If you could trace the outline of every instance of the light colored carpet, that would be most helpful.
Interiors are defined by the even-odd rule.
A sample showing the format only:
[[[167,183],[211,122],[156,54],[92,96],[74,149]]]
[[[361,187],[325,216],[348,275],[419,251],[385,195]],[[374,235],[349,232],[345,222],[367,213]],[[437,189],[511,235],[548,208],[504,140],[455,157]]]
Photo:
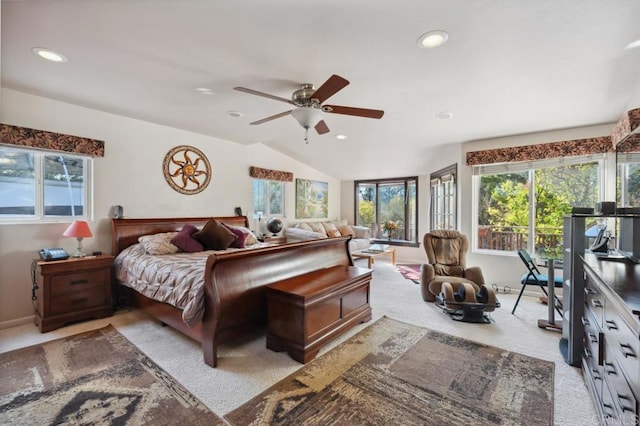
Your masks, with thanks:
[[[41,335],[35,326],[28,324],[0,331],[0,353],[6,351],[104,326],[110,323],[218,415],[222,416],[303,366],[284,353],[275,353],[265,348],[265,336],[257,333],[254,338],[220,347],[218,368],[212,370],[203,363],[201,350],[198,344],[138,312],[118,312],[114,317],[72,325]],[[554,362],[555,367],[555,425],[585,425],[598,424],[595,411],[581,375],[581,370],[565,364],[558,348],[560,333],[537,328],[537,320],[547,316],[547,307],[534,298],[523,297],[514,316],[510,313],[517,294],[498,294],[502,306],[492,313],[495,323],[486,325],[464,323],[451,320],[437,306],[422,301],[419,286],[403,278],[394,267],[382,260],[374,265],[371,299],[374,320],[384,315],[402,321]],[[322,349],[319,356],[368,325],[360,325]],[[358,266],[366,266],[366,262],[357,261]]]

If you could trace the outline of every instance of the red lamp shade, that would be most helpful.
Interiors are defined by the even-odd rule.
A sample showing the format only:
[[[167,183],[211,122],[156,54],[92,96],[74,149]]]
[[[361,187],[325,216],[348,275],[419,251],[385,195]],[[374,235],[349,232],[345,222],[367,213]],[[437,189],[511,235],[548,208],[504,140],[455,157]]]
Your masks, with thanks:
[[[76,237],[78,244],[77,250],[73,256],[76,257],[83,257],[86,255],[82,249],[82,239],[86,237],[92,237],[91,231],[86,221],[74,221],[65,231],[62,236],[72,237]]]
[[[86,221],[74,221],[65,231],[62,236],[81,238],[92,237],[92,233]]]

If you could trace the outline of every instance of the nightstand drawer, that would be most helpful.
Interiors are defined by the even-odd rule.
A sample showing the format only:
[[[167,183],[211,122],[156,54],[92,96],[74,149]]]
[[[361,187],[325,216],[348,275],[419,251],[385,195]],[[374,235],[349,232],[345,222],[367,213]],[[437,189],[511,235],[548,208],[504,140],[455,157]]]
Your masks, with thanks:
[[[83,291],[90,290],[98,293],[102,295],[104,293],[101,290],[109,280],[109,271],[102,269],[93,271],[85,271],[63,275],[53,276],[51,280],[51,296],[54,298],[64,295],[72,295]]]
[[[104,291],[88,290],[76,291],[75,293],[52,298],[51,309],[51,315],[57,315],[75,312],[97,307],[105,306],[110,304],[109,296]]]

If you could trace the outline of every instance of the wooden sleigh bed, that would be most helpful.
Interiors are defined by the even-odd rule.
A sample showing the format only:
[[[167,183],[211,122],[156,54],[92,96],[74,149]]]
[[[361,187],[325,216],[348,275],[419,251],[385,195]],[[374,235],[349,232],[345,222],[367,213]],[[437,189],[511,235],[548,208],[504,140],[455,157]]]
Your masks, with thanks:
[[[118,294],[129,294],[133,304],[159,320],[201,343],[206,365],[217,366],[217,349],[220,344],[265,327],[266,321],[266,286],[290,278],[321,269],[339,265],[353,265],[348,246],[350,237],[332,238],[212,254],[207,257],[204,281],[204,313],[202,321],[191,328],[182,320],[182,310],[166,303],[155,301],[136,292],[118,282]],[[115,257],[127,247],[137,243],[140,236],[181,230],[186,223],[201,227],[212,217],[193,218],[162,218],[112,219],[112,252]],[[216,217],[217,221],[230,225],[248,227],[248,219],[244,216]]]

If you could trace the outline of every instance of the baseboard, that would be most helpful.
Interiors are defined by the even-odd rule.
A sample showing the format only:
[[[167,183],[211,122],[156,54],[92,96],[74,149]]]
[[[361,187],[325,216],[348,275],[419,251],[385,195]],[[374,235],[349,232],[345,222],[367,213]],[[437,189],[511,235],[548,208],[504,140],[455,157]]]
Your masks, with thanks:
[[[10,328],[12,327],[34,322],[34,317],[33,315],[25,317],[11,320],[0,322],[0,330]]]

